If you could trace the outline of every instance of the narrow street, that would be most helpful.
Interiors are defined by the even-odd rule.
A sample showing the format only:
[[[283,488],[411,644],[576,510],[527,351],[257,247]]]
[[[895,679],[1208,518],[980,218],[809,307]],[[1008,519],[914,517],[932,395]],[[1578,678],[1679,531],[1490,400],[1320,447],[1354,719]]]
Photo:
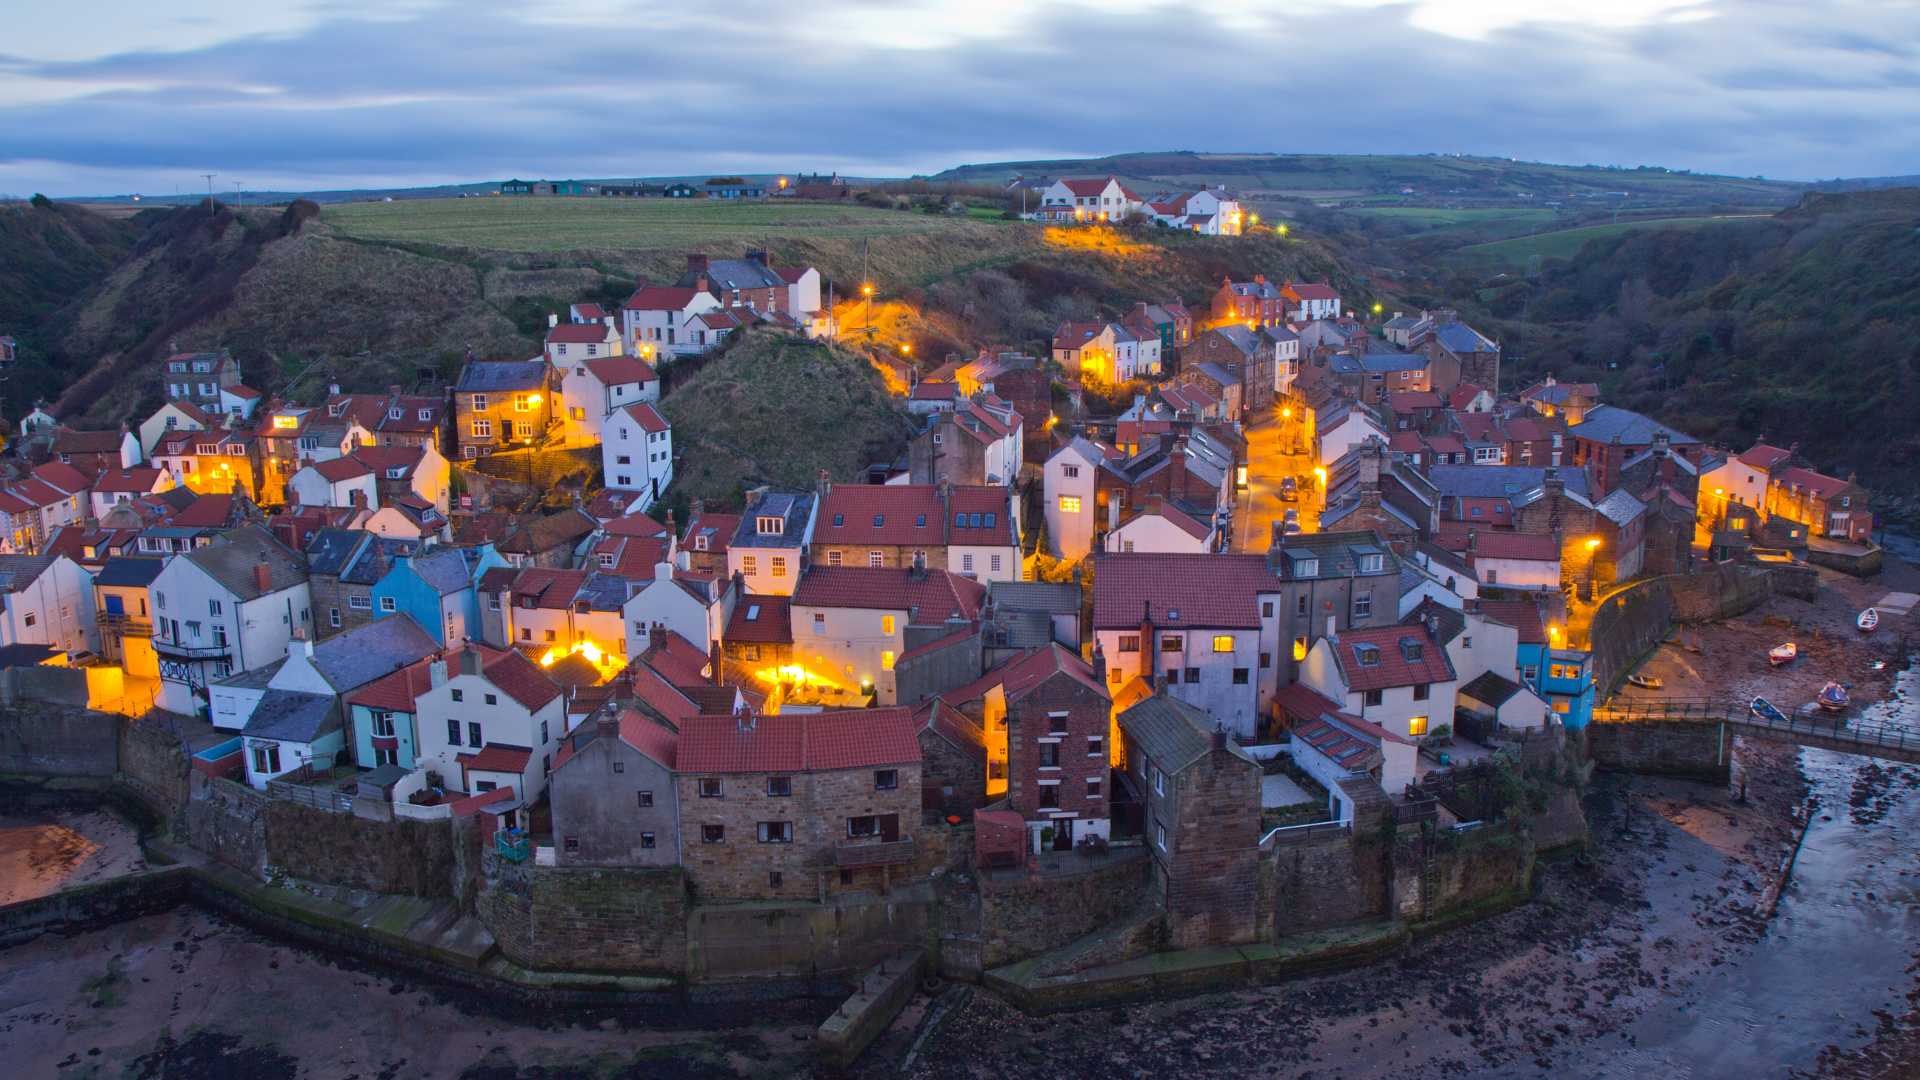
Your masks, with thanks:
[[[1248,421],[1242,432],[1248,441],[1248,483],[1236,506],[1233,550],[1240,552],[1264,553],[1270,545],[1273,524],[1282,520],[1287,509],[1297,509],[1303,532],[1317,532],[1322,493],[1314,486],[1312,448],[1307,438],[1308,425],[1298,416],[1284,415],[1282,407],[1277,406]],[[1295,502],[1282,499],[1282,478],[1293,475],[1299,485]]]

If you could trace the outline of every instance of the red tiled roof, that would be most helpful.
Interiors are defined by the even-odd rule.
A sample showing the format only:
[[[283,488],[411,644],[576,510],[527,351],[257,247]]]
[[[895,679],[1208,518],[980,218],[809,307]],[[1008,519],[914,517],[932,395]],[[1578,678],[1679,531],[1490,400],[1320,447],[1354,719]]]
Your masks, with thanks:
[[[1388,442],[1388,449],[1393,452],[1404,453],[1419,453],[1426,449],[1426,441],[1420,433],[1412,431],[1400,431],[1392,434]]]
[[[1481,388],[1474,384],[1463,382],[1455,386],[1448,394],[1448,404],[1451,409],[1462,409],[1468,404],[1481,392]]]
[[[1338,300],[1338,293],[1327,284],[1319,283],[1288,283],[1283,289],[1283,293],[1289,295],[1298,300]]]
[[[725,640],[729,642],[789,644],[793,641],[790,620],[789,598],[784,596],[747,595],[739,599],[725,630]]]
[[[837,544],[940,545],[944,542],[943,507],[934,485],[887,485],[837,484],[825,496],[815,526],[814,544],[819,545]]]
[[[1435,453],[1461,454],[1465,452],[1466,448],[1464,443],[1459,437],[1451,435],[1437,435],[1429,438],[1429,444]]]
[[[590,571],[532,567],[520,570],[511,582],[514,607],[523,607],[525,599],[533,598],[536,607],[546,609],[562,609],[570,607],[579,589]]]
[[[1348,630],[1329,640],[1349,691],[1364,691],[1445,682],[1455,677],[1444,647],[1432,638],[1424,625],[1396,625]],[[1372,646],[1373,663],[1362,663],[1359,656],[1361,646]],[[1417,646],[1421,654],[1410,660],[1402,649],[1404,645]]]
[[[741,521],[741,515],[702,511],[690,516],[685,534],[681,539],[681,549],[688,551],[703,551],[711,553],[726,553],[731,540]],[[696,538],[703,533],[707,533],[707,545],[703,548],[696,547]]]
[[[79,430],[61,427],[55,430],[52,445],[53,451],[57,453],[118,454],[125,432],[118,430]]]
[[[693,686],[709,683],[709,677],[705,670],[710,666],[711,658],[705,650],[676,632],[668,631],[665,635],[665,645],[659,648],[649,647],[642,652],[641,660],[676,686]]]
[[[648,433],[661,433],[670,430],[670,426],[663,416],[649,403],[642,403],[626,407],[625,411]]]
[[[1820,498],[1829,498],[1845,489],[1848,485],[1847,481],[1836,478],[1807,469],[1795,467],[1783,471],[1774,479],[1776,483],[1794,485]]]
[[[372,473],[372,467],[352,456],[347,456],[314,463],[313,467],[318,474],[331,483],[336,483],[351,480]]]
[[[262,391],[240,384],[236,384],[222,388],[222,393],[244,399],[256,399],[262,396]]]
[[[646,286],[633,293],[623,307],[628,310],[655,311],[679,311],[685,309],[700,293],[696,289],[659,286]]]
[[[1436,542],[1451,551],[1465,554],[1471,559],[1487,558],[1547,562],[1558,562],[1561,557],[1561,546],[1552,535],[1485,529],[1475,532],[1472,549],[1468,549],[1466,531],[1459,523],[1448,523],[1435,538]]]
[[[1439,395],[1431,391],[1395,391],[1389,393],[1389,407],[1394,413],[1411,412],[1418,409],[1437,409],[1442,407],[1443,403]]]
[[[1141,508],[1134,518],[1153,515],[1157,515],[1197,540],[1204,540],[1212,534],[1213,530],[1210,523],[1201,521],[1174,505],[1157,496]]]
[[[1062,179],[1061,181],[1075,196],[1082,197],[1098,196],[1104,192],[1108,185],[1115,182],[1112,177],[1105,177],[1094,179],[1082,178],[1076,179]]]
[[[658,564],[667,561],[667,543],[665,537],[648,537],[613,534],[602,538],[592,546],[590,569],[635,580],[650,581],[655,578]]]
[[[489,743],[478,752],[458,755],[458,760],[467,772],[489,772],[523,774],[529,765],[531,754],[530,749],[511,747]]]
[[[618,335],[611,327],[598,323],[585,324],[566,322],[561,322],[550,328],[546,338],[547,343],[590,344],[602,344]]]
[[[131,469],[105,469],[93,480],[93,491],[105,493],[130,493],[143,494],[152,492],[162,473],[158,468],[139,467]]]
[[[363,446],[355,449],[351,456],[383,476],[388,468],[402,468],[411,470],[417,467],[428,449],[423,446],[390,445],[386,446]]]
[[[648,515],[642,512],[633,512],[622,516],[610,519],[601,526],[601,531],[611,536],[629,536],[645,538],[661,538],[667,535],[666,527]]]
[[[209,494],[201,494],[191,503],[166,518],[169,525],[184,527],[224,527],[232,518],[234,498],[232,494]]]
[[[909,394],[909,399],[923,401],[950,401],[960,397],[960,389],[956,383],[951,382],[927,380],[916,385]]]
[[[705,774],[824,771],[919,763],[921,755],[911,710],[902,706],[877,709],[832,711],[809,714],[788,713],[747,718],[705,715],[692,718],[681,728],[676,772]]]
[[[657,372],[650,364],[629,355],[587,361],[583,366],[597,379],[607,386],[626,384],[654,382],[658,380]]]
[[[624,710],[619,719],[619,734],[621,739],[670,770],[676,768],[678,735],[635,710]]]
[[[597,303],[580,303],[571,305],[571,313],[579,318],[598,321],[612,314]]]
[[[1256,628],[1260,625],[1256,592],[1275,585],[1264,555],[1128,553],[1101,555],[1095,567],[1094,620],[1095,629],[1137,628],[1143,620],[1143,611],[1150,605],[1150,618],[1158,628]]]
[[[977,619],[986,591],[985,586],[947,571],[931,569],[920,572],[904,569],[816,566],[810,567],[803,575],[792,598],[792,604],[815,607],[910,611],[909,621],[923,625],[938,623],[954,617],[969,620]]]
[[[1547,637],[1538,605],[1531,600],[1484,600],[1479,601],[1478,612],[1489,619],[1514,628],[1518,631],[1518,642],[1522,644],[1547,644]]]
[[[32,472],[32,478],[68,494],[73,494],[88,489],[92,480],[81,470],[69,464],[56,461],[50,461],[37,466]]]
[[[517,651],[509,650],[490,663],[483,663],[483,673],[487,679],[529,710],[537,710],[559,696],[559,689],[541,671],[537,665]]]
[[[1790,458],[1791,451],[1765,444],[1757,444],[1737,457],[1741,462],[1761,471],[1770,471]]]
[[[639,659],[629,664],[627,672],[635,698],[653,709],[677,727],[698,714],[700,709],[691,698],[677,688],[667,676]]]

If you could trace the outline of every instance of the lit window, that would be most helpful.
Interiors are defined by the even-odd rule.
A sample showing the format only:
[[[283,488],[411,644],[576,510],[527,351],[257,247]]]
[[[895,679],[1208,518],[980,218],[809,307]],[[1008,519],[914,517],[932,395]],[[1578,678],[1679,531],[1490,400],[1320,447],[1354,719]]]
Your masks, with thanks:
[[[892,671],[894,667],[894,663],[895,653],[891,650],[886,650],[881,653],[881,665],[883,670]]]
[[[1410,737],[1423,737],[1428,732],[1428,718],[1424,716],[1412,716],[1408,721]]]
[[[1061,495],[1059,499],[1059,510],[1064,513],[1079,513],[1082,508],[1082,501],[1080,496]]]
[[[1304,636],[1297,636],[1293,639],[1292,656],[1295,661],[1302,661],[1306,658],[1308,649],[1308,639]]]
[[[896,625],[895,616],[888,614],[881,617],[881,632],[885,635],[890,636],[894,634]]]
[[[1231,653],[1234,648],[1234,638],[1230,635],[1218,635],[1213,638],[1212,648],[1215,653]]]

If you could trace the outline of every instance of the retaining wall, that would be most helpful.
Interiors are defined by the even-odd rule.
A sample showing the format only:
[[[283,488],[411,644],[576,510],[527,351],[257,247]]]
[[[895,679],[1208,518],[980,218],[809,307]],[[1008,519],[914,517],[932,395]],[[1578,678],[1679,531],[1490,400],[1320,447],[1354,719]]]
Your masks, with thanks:
[[[1388,846],[1376,836],[1357,836],[1352,829],[1307,829],[1278,833],[1264,853],[1261,876],[1262,908],[1268,919],[1260,934],[1264,941],[1345,924],[1378,921],[1388,917],[1390,870],[1387,858]]]
[[[187,900],[193,872],[187,867],[168,867],[61,890],[47,896],[0,907],[0,948],[15,946],[47,932],[71,933],[168,910]]]
[[[901,949],[927,944],[935,899],[930,884],[895,889],[886,899],[868,894],[843,894],[823,903],[752,903],[697,905],[688,912],[686,976],[694,982],[842,974],[869,968]]]
[[[1731,753],[1720,723],[1670,720],[1636,720],[1628,722],[1593,722],[1584,731],[1588,757],[1601,768],[1640,773],[1667,775],[1727,783]]]
[[[1665,638],[1675,622],[1713,621],[1742,613],[1765,601],[1774,591],[1775,575],[1764,569],[1732,563],[1717,563],[1699,572],[1650,578],[1608,598],[1595,613],[1589,632],[1589,646],[1592,652],[1595,683],[1602,698],[1610,694],[1637,660]]]
[[[119,769],[117,735],[124,718],[114,714],[23,701],[0,709],[0,773],[111,778]]]
[[[996,967],[1053,950],[1118,920],[1138,906],[1152,878],[1152,860],[1142,853],[1106,866],[1099,866],[1077,875],[998,880],[983,877],[979,883],[982,962],[986,967]]]
[[[682,867],[624,869],[515,865],[487,856],[487,883],[480,892],[475,909],[504,955],[531,970],[612,971],[680,977],[687,966],[687,885]]]

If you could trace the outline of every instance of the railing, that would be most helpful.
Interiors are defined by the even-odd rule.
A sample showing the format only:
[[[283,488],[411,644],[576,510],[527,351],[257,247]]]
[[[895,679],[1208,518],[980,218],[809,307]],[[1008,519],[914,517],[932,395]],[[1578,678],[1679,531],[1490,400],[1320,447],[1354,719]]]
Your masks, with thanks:
[[[302,785],[278,780],[268,780],[267,793],[271,798],[290,802],[313,809],[334,813],[348,813],[352,811],[353,797],[336,789]]]
[[[1627,723],[1655,720],[1727,724],[1749,732],[1784,736],[1790,741],[1816,740],[1869,754],[1871,750],[1890,751],[1896,755],[1920,759],[1920,732],[1886,723],[1848,723],[1844,717],[1807,717],[1783,712],[1780,720],[1763,718],[1753,713],[1749,702],[1714,699],[1637,701],[1595,710],[1593,721],[1600,723]]]
[[[109,630],[122,636],[149,636],[154,628],[148,619],[128,615],[124,613],[114,613],[103,610],[97,610],[97,624],[104,630]]]
[[[532,849],[530,837],[523,830],[511,829],[495,833],[495,848],[500,857],[514,863],[524,863],[531,857]]]
[[[893,841],[873,842],[849,842],[836,845],[834,853],[835,863],[838,867],[851,868],[898,864],[911,862],[915,855],[915,846],[912,838]]]
[[[231,644],[219,644],[204,646],[190,646],[168,639],[156,637],[151,640],[156,653],[184,658],[195,659],[217,658],[227,656],[231,650]]]
[[[1273,843],[1301,841],[1325,834],[1350,832],[1352,828],[1352,819],[1340,821],[1325,821],[1275,827],[1260,837],[1259,846],[1263,848]]]

